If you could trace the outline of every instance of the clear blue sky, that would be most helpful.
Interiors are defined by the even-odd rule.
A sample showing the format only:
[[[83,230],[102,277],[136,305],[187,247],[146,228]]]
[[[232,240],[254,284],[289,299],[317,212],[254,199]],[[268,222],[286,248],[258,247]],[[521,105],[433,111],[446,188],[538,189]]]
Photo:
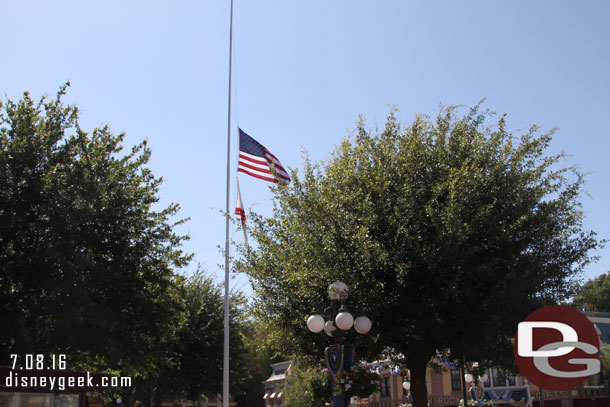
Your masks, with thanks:
[[[589,174],[586,188],[591,196],[583,199],[586,227],[596,230],[602,238],[610,238],[609,202],[610,150],[608,113],[610,88],[610,1],[455,1],[267,0],[251,1],[235,0],[236,103],[233,110],[233,129],[238,125],[270,149],[286,165],[295,169],[302,165],[302,149],[307,149],[314,160],[322,160],[353,128],[359,114],[368,115],[370,124],[382,123],[391,105],[398,105],[401,119],[409,123],[417,112],[438,113],[440,103],[473,105],[486,96],[488,108],[508,115],[509,128],[517,132],[536,122],[544,130],[559,127],[550,152],[564,151],[570,155],[568,164],[577,164]],[[52,94],[68,79],[72,83],[66,100],[77,103],[82,111],[81,126],[88,130],[108,122],[115,132],[127,132],[129,145],[147,138],[153,151],[151,168],[165,179],[161,192],[163,203],[179,202],[182,216],[193,219],[182,230],[193,237],[187,246],[213,275],[223,275],[216,265],[224,261],[217,245],[224,245],[224,220],[219,213],[225,206],[229,1],[18,1],[0,3],[0,26],[2,30],[0,89],[3,98],[17,99],[28,89],[36,98],[45,93]],[[267,183],[244,175],[240,177],[244,204],[268,216],[272,212]],[[610,249],[597,251],[601,261],[586,268],[586,279],[610,271]],[[234,284],[249,291],[245,277],[238,277]],[[241,234],[233,232],[234,239],[241,241]],[[234,186],[230,205],[234,208]]]

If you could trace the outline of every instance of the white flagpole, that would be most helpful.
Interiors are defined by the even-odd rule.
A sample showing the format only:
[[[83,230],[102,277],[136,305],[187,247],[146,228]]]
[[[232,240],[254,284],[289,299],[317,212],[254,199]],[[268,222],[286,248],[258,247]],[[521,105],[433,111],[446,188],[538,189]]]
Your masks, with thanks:
[[[224,286],[225,290],[224,303],[224,347],[223,370],[223,393],[222,397],[223,407],[229,407],[229,282],[230,278],[229,259],[230,240],[229,236],[230,218],[229,206],[230,204],[230,150],[231,128],[231,94],[232,62],[233,19],[233,0],[231,0],[230,15],[230,32],[229,55],[229,79],[228,102],[227,148],[227,163],[226,208],[226,230],[225,253],[225,281]]]

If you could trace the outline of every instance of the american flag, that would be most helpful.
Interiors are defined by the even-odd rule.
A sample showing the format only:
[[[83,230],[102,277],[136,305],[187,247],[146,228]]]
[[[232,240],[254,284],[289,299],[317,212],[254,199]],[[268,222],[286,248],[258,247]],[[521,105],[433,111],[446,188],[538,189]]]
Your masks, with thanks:
[[[272,182],[290,182],[290,177],[278,159],[266,148],[240,129],[238,129],[240,138],[240,147],[238,165],[238,170],[257,178]]]

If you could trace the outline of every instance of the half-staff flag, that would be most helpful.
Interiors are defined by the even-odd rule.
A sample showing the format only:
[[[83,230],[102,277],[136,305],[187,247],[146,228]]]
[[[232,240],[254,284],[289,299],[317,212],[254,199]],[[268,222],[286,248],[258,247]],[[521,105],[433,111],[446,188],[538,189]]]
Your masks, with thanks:
[[[245,226],[246,216],[242,201],[241,192],[240,194],[239,180],[237,180],[237,197],[235,213],[241,217],[241,220],[242,226]]]
[[[241,223],[244,236],[244,241],[247,249],[249,248],[248,244],[246,226],[246,215],[242,200],[241,195],[239,184],[239,179],[237,179],[237,199],[236,203],[235,214],[239,215],[241,219]]]
[[[265,147],[240,129],[239,129],[240,145],[238,165],[238,170],[254,177],[271,182],[290,182],[291,179],[279,160]]]

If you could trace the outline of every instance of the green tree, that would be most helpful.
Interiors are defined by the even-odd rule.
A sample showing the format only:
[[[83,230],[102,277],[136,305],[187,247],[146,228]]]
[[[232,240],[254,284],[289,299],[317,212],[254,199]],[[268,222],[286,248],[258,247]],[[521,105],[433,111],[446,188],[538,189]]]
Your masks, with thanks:
[[[184,267],[191,257],[179,249],[186,237],[174,233],[174,227],[184,220],[172,221],[179,209],[177,204],[158,209],[160,180],[146,166],[151,153],[144,141],[128,151],[123,151],[124,134],[114,135],[106,125],[89,133],[79,127],[77,107],[61,103],[67,85],[62,87],[54,100],[44,97],[36,104],[26,92],[19,102],[8,101],[0,105],[0,325],[0,347],[7,353],[67,354],[69,369],[88,368],[117,369],[134,376],[144,376],[160,368],[175,340],[175,327],[184,319],[181,295],[174,270]]]
[[[328,161],[314,165],[306,159],[302,174],[293,171],[291,184],[274,186],[275,206],[273,217],[250,216],[254,225],[251,232],[257,243],[256,249],[244,250],[235,268],[248,274],[254,287],[257,316],[276,328],[284,346],[316,357],[332,341],[324,335],[309,333],[304,324],[314,304],[327,302],[327,286],[340,279],[352,289],[351,305],[367,313],[374,325],[370,335],[347,334],[362,358],[372,357],[386,345],[405,355],[411,373],[413,397],[416,407],[426,406],[425,373],[430,357],[440,350],[467,360],[503,360],[502,355],[512,355],[510,341],[518,322],[537,307],[562,300],[571,292],[575,276],[590,259],[588,252],[599,245],[593,232],[582,230],[579,196],[583,180],[575,169],[561,167],[562,155],[545,155],[552,133],[540,134],[535,126],[518,138],[507,130],[504,115],[492,126],[487,123],[495,116],[476,107],[460,118],[452,107],[445,109],[433,120],[421,116],[403,130],[392,111],[381,133],[370,132],[361,121],[354,137],[344,140]]]
[[[241,330],[244,343],[245,369],[240,373],[243,378],[243,386],[241,391],[236,396],[237,406],[263,407],[265,403],[264,397],[264,388],[261,384],[268,378],[272,371],[270,364],[286,360],[290,358],[280,353],[276,347],[273,338],[273,332],[262,321],[249,317],[242,326]]]
[[[135,386],[125,389],[114,389],[104,396],[121,396],[127,406],[137,399],[150,406],[166,400],[197,399],[201,395],[214,396],[222,387],[223,311],[224,302],[221,287],[200,271],[189,279],[176,274],[192,257],[179,249],[186,236],[177,235],[173,229],[186,220],[172,221],[180,210],[177,204],[158,209],[160,181],[146,166],[151,154],[144,141],[127,152],[123,150],[124,134],[114,135],[107,125],[88,133],[79,127],[77,107],[63,105],[64,85],[52,101],[46,97],[36,104],[26,92],[22,100],[0,105],[0,346],[6,354],[67,354],[69,369],[110,371],[131,376]],[[245,297],[236,291],[231,300],[231,394],[241,396],[251,384],[246,370],[249,356],[244,341],[250,329]]]
[[[603,274],[596,278],[588,281],[579,289],[573,300],[573,304],[579,309],[589,311],[601,311],[610,312],[610,271],[606,274]]]
[[[330,390],[328,375],[313,367],[300,367],[298,363],[294,363],[291,368],[282,389],[282,398],[286,407],[324,407],[326,403],[331,401]]]
[[[601,375],[602,383],[607,389],[610,388],[610,344],[602,344],[601,347],[600,357],[601,367]]]
[[[196,401],[203,397],[213,397],[222,390],[224,323],[224,297],[222,286],[204,273],[200,271],[185,280],[180,289],[181,297],[184,301],[185,317],[180,325],[175,327],[175,340],[172,347],[162,358],[171,361],[152,374],[142,378],[137,384],[138,392],[134,398],[145,401],[147,405],[159,405],[163,401],[173,400],[177,401],[186,399]],[[247,317],[246,299],[241,293],[235,292],[231,294],[230,313],[230,380],[230,393],[234,396],[242,396],[247,386],[248,372],[245,366],[250,355],[244,344],[244,336],[250,332]]]

